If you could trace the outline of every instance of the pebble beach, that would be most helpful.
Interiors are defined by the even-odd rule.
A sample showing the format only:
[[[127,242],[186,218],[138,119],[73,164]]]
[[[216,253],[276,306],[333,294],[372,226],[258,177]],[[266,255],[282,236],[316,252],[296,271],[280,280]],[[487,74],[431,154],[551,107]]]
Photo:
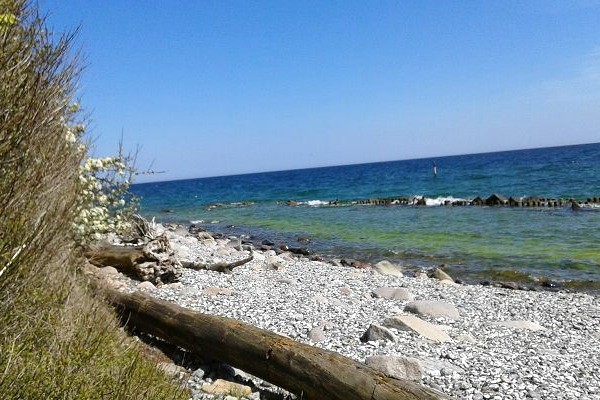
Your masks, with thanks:
[[[253,260],[226,273],[211,270],[183,268],[179,282],[158,287],[120,277],[113,279],[126,291],[143,290],[156,297],[202,313],[230,317],[311,345],[334,351],[361,362],[374,363],[377,358],[411,364],[409,378],[458,399],[600,399],[600,304],[598,297],[585,293],[512,290],[493,286],[461,285],[444,276],[431,277],[424,273],[405,277],[400,266],[384,265],[355,268],[310,260],[306,257],[288,252],[253,248],[235,237],[221,237],[204,232],[190,234],[183,227],[169,229],[157,225],[157,233],[165,232],[178,259],[184,264],[230,262],[254,256]],[[294,398],[289,394],[242,372],[230,369],[254,388],[242,398]],[[207,390],[215,381],[205,368],[189,372],[189,384],[194,399],[221,398]]]

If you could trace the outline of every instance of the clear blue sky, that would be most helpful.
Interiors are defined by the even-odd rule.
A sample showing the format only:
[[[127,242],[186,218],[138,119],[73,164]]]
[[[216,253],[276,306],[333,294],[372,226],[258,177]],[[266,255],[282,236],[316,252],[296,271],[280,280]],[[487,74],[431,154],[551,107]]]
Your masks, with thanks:
[[[145,169],[153,159],[153,168],[168,172],[140,180],[163,180],[448,155],[593,142],[600,142],[600,0],[487,1],[179,1],[175,2],[38,0],[43,11],[49,13],[50,26],[59,31],[82,24],[78,42],[86,56],[87,67],[79,85],[82,104],[92,115],[92,130],[99,156],[114,153],[122,131],[126,147],[142,146],[138,165]]]

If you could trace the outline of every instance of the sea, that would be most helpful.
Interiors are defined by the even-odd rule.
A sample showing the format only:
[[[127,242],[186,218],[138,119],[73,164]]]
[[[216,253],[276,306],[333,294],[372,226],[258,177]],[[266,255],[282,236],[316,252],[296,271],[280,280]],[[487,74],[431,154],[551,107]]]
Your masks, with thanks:
[[[341,258],[373,263],[386,259],[404,266],[407,271],[430,269],[443,264],[452,276],[466,283],[515,282],[519,284],[595,292],[600,291],[600,204],[591,204],[575,210],[566,202],[556,207],[453,206],[447,204],[461,200],[485,199],[494,194],[505,198],[524,199],[529,197],[586,200],[600,197],[600,143],[591,144],[338,166],[137,184],[132,186],[133,193],[139,198],[142,216],[164,223],[194,224],[228,236],[240,236],[259,245],[264,240],[293,247],[302,247],[325,258]],[[424,205],[364,204],[366,199],[406,198]]]

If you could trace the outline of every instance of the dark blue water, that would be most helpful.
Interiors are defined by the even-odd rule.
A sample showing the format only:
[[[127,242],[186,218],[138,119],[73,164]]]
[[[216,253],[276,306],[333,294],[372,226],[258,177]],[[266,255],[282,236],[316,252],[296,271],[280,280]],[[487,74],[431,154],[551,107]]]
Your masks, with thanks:
[[[600,196],[600,144],[573,146],[354,165],[142,184],[134,185],[133,190],[141,198],[142,214],[159,220],[188,223],[198,221],[213,225],[209,229],[295,243],[298,237],[310,237],[309,247],[325,255],[347,256],[366,261],[376,261],[385,258],[413,266],[427,266],[444,263],[449,265],[453,273],[468,280],[488,279],[509,280],[550,279],[564,281],[571,285],[596,286],[600,281],[600,210],[593,209],[575,212],[568,207],[546,208],[437,207],[447,198],[462,199],[485,198],[494,193],[515,197],[574,198],[583,200]],[[352,204],[353,199],[423,196],[428,198],[429,207],[396,206],[378,207]],[[325,205],[332,200],[339,200],[343,206],[333,207]],[[433,173],[433,161],[437,164],[437,178]],[[286,200],[294,200],[293,206],[286,205]]]

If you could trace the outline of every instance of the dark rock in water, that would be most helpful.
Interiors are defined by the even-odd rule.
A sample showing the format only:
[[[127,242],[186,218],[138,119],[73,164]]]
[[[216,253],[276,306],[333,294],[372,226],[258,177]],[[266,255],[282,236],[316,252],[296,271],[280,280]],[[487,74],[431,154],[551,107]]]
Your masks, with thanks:
[[[194,224],[193,224],[189,226],[188,231],[188,232],[192,234],[196,234],[200,232],[205,232],[206,230],[206,228],[202,226]]]
[[[266,239],[261,242],[262,245],[271,246],[275,245],[276,244],[272,241],[268,239]]]
[[[260,248],[261,250],[266,251],[271,250],[271,247],[267,245],[261,245]]]
[[[356,261],[351,259],[340,259],[339,263],[343,266],[350,266],[354,263],[356,263]]]
[[[491,282],[489,281],[482,281],[479,283],[483,286],[490,286],[491,284]]]
[[[574,211],[580,210],[581,208],[581,207],[576,201],[572,200],[571,201],[571,209]]]
[[[427,198],[423,197],[419,199],[418,199],[416,203],[416,205],[421,206],[425,206],[426,204],[426,199]]]
[[[310,257],[310,260],[313,261],[323,261],[323,258],[320,256],[318,255],[314,255]]]
[[[307,256],[311,254],[311,252],[309,249],[305,248],[297,248],[291,247],[287,250],[291,252],[291,253],[303,255]]]
[[[507,204],[507,199],[497,194],[493,194],[485,200],[485,205],[490,206],[499,206]]]
[[[279,246],[278,249],[283,252],[289,251],[289,247],[287,245],[283,244]]]
[[[520,199],[516,199],[512,197],[511,196],[508,200],[508,203],[510,207],[519,207],[521,206],[521,202]]]
[[[503,288],[514,290],[518,290],[520,287],[514,282],[500,282],[500,287]]]
[[[480,197],[476,197],[471,201],[471,205],[478,206],[480,206],[484,204],[484,200]]]
[[[541,281],[540,282],[540,286],[547,289],[555,289],[559,290],[564,288],[564,285],[561,284],[555,281],[549,280],[543,280]]]
[[[297,240],[298,242],[303,243],[310,243],[311,241],[311,239],[307,237],[298,237]]]
[[[172,209],[163,209],[159,212],[164,213],[174,213],[174,210]]]

